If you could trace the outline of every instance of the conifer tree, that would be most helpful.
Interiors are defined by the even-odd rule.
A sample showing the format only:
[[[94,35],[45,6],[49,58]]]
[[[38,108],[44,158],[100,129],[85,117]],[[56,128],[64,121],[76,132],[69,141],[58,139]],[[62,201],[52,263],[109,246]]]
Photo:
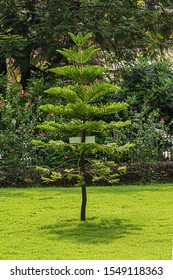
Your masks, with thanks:
[[[61,149],[67,147],[74,149],[78,149],[80,155],[78,160],[79,164],[77,171],[72,168],[66,170],[67,179],[77,178],[78,182],[82,189],[82,198],[81,213],[80,217],[81,221],[86,221],[86,205],[87,201],[86,184],[86,165],[88,170],[88,163],[86,155],[88,152],[96,156],[99,151],[107,155],[122,152],[130,148],[132,144],[127,144],[123,146],[119,146],[115,143],[104,144],[92,143],[86,143],[86,136],[90,136],[98,132],[108,131],[126,126],[130,124],[130,121],[112,121],[108,123],[102,120],[103,116],[114,114],[127,108],[128,104],[123,102],[112,102],[105,105],[104,104],[94,102],[101,96],[114,92],[117,88],[100,78],[108,70],[107,67],[103,67],[94,65],[89,65],[88,62],[101,50],[93,45],[89,46],[89,41],[92,35],[91,32],[84,36],[79,32],[76,37],[73,33],[68,33],[75,45],[74,49],[68,49],[58,50],[58,52],[67,58],[71,64],[67,66],[53,68],[49,70],[55,73],[59,76],[68,77],[71,81],[70,85],[61,87],[59,86],[53,87],[47,90],[46,93],[60,96],[67,102],[63,105],[59,105],[47,104],[40,107],[41,110],[58,115],[64,116],[68,122],[58,123],[54,121],[46,121],[38,126],[43,130],[57,133],[66,134],[70,131],[73,135],[80,136],[80,142],[77,144],[66,143],[58,140],[51,140],[47,143],[35,140],[34,143],[42,147],[52,147],[56,149]],[[89,160],[90,166],[90,173],[93,177],[93,181],[97,181],[100,179],[105,179],[106,175],[112,183],[117,182],[117,174],[111,174],[111,166],[115,164],[113,162],[98,160],[96,158]],[[48,174],[48,177],[42,176],[42,179],[47,182],[52,182],[57,179],[62,178],[61,172],[52,172],[48,169],[38,167],[39,170]],[[123,168],[119,168],[119,172],[123,172]]]

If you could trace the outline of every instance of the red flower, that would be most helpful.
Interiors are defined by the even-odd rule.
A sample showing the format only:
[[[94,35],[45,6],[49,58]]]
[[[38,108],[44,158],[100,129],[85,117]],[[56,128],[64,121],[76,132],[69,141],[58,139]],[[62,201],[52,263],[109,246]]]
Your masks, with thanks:
[[[32,100],[29,100],[28,103],[29,104],[31,105],[32,104]]]
[[[135,113],[138,111],[135,109],[134,112]]]
[[[42,136],[46,135],[45,134],[45,132],[43,131],[39,134]]]
[[[118,137],[120,135],[115,133],[113,135],[114,137]]]
[[[68,159],[69,158],[67,154],[65,157],[65,159]]]
[[[21,129],[18,131],[21,133],[24,131]]]
[[[142,107],[145,109],[148,107],[146,106]]]
[[[162,118],[159,120],[163,123],[166,121],[164,120],[166,119]]]
[[[31,183],[31,180],[30,179],[26,179],[26,180],[27,183]]]
[[[50,117],[54,115],[53,113],[50,113],[46,116]]]
[[[0,100],[0,106],[4,105],[3,104],[2,100],[1,102]]]
[[[28,93],[24,92],[23,96],[26,97],[28,96]]]

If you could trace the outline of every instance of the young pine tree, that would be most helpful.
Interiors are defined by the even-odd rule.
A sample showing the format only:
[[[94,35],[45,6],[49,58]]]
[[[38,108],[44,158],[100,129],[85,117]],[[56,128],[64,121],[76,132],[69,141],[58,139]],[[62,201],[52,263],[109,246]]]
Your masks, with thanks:
[[[133,144],[127,144],[120,147],[115,143],[104,144],[92,143],[86,143],[86,136],[90,136],[97,132],[101,133],[102,132],[120,128],[129,125],[130,121],[120,122],[112,121],[108,123],[102,120],[103,116],[114,114],[127,108],[127,103],[123,103],[112,102],[105,105],[104,104],[94,102],[101,96],[114,92],[117,88],[114,86],[104,81],[100,80],[103,73],[104,73],[108,70],[107,68],[88,64],[88,62],[101,50],[92,46],[88,46],[89,39],[93,35],[90,33],[85,36],[80,33],[76,36],[70,32],[69,34],[75,45],[74,50],[68,49],[58,50],[58,52],[64,56],[70,61],[71,65],[54,68],[50,70],[59,76],[63,76],[71,81],[70,85],[61,87],[59,86],[48,89],[45,93],[53,94],[59,96],[65,100],[65,104],[58,105],[48,104],[41,106],[40,109],[49,113],[53,113],[64,117],[66,121],[59,123],[51,121],[46,121],[39,126],[42,130],[58,133],[65,135],[70,132],[75,136],[80,136],[80,143],[76,144],[67,143],[57,140],[51,140],[47,143],[40,141],[33,141],[40,146],[53,147],[56,149],[62,149],[68,147],[73,149],[77,149],[79,153],[79,158],[75,160],[80,164],[78,164],[77,174],[73,168],[66,170],[66,174],[69,179],[76,178],[78,179],[78,185],[80,185],[82,189],[81,221],[86,221],[86,205],[87,201],[86,184],[86,165],[88,171],[88,162],[91,164],[90,173],[93,177],[93,181],[97,181],[101,179],[109,178],[110,182],[117,182],[117,174],[111,174],[111,167],[115,163],[111,162],[105,162],[101,160],[96,160],[96,157],[88,161],[86,154],[93,154],[95,157],[99,151],[107,155],[111,154],[121,152],[130,148]],[[50,178],[42,177],[45,181],[50,182],[60,178],[63,176],[60,172],[50,172],[49,169],[37,168],[48,174]],[[122,170],[118,169],[120,173]]]

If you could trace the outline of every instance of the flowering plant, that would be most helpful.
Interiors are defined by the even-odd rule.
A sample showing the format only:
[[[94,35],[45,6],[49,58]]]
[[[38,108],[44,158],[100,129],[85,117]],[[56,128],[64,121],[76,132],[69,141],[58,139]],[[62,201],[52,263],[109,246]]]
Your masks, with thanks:
[[[34,174],[33,169],[33,165],[39,161],[42,161],[45,154],[41,155],[41,154],[38,155],[34,145],[32,143],[33,137],[39,138],[44,136],[44,132],[40,133],[37,127],[38,124],[44,114],[37,109],[43,103],[40,97],[35,96],[35,92],[42,94],[43,87],[41,87],[40,83],[30,82],[27,91],[21,94],[21,86],[17,83],[12,85],[6,78],[6,87],[3,86],[5,78],[3,75],[0,79],[0,178],[1,184],[8,185],[15,184],[19,185],[23,183],[29,183],[28,179],[31,181]],[[31,98],[33,102],[30,102]]]

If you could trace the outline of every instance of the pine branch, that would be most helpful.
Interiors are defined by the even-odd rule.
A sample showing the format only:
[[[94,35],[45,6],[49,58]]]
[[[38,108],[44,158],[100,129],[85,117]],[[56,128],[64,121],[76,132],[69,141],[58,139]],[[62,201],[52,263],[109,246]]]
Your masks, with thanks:
[[[128,143],[124,145],[120,146],[119,147],[117,143],[110,143],[106,145],[104,145],[104,149],[103,147],[105,153],[109,155],[111,154],[115,154],[119,153],[117,154],[124,153],[126,150],[127,152],[130,148],[136,146],[132,143]]]
[[[82,121],[78,120],[74,120],[67,123],[64,123],[60,124],[53,121],[46,121],[39,125],[37,127],[43,130],[51,132],[74,132],[78,133],[84,131],[88,132],[86,133],[95,132],[101,132],[107,130],[114,129],[118,129],[127,126],[131,124],[131,122],[129,121],[122,122],[122,121],[107,123],[101,120],[97,121],[86,121],[84,124]]]
[[[108,124],[107,125],[107,129],[119,129],[123,127],[128,126],[131,124],[131,121],[129,120],[125,121],[124,122],[122,121],[116,121],[118,122],[114,121],[113,121]]]
[[[68,100],[74,102],[82,102],[82,99],[78,96],[76,92],[71,89],[69,88],[71,87],[66,88],[68,87],[53,87],[55,88],[51,88],[45,91],[47,93],[58,95],[59,95]]]
[[[84,37],[81,32],[79,32],[76,37],[73,33],[69,32],[68,33],[68,34],[71,38],[75,44],[80,46],[87,43],[89,39],[90,38],[92,37],[92,33],[87,33]]]
[[[85,50],[81,50],[80,52],[74,50],[70,50],[65,48],[62,49],[64,50],[57,50],[57,52],[58,52],[70,60],[75,62],[79,64],[83,63],[83,64],[87,62],[101,50],[100,48],[95,48],[95,46],[91,46]]]
[[[73,65],[69,65],[71,66],[58,67],[50,69],[49,71],[58,74],[56,75],[67,77],[78,83],[83,84],[89,84],[102,74],[108,71],[108,68],[106,67],[92,66],[83,66],[82,70],[82,74],[79,68]]]
[[[91,106],[92,108],[92,112],[93,116],[100,116],[114,114],[122,110],[125,110],[129,105],[127,103],[123,102],[122,103],[120,102],[114,102],[110,103],[106,105],[102,104],[99,106]]]
[[[117,90],[119,88],[117,87],[104,82],[99,82],[101,83],[95,83],[91,86],[86,89],[85,100],[85,102],[89,103],[102,96],[113,92]]]
[[[40,109],[47,112],[52,113],[54,113],[58,115],[62,115],[66,116],[75,117],[82,120],[83,118],[87,119],[85,120],[92,119],[97,116],[101,116],[105,115],[114,114],[118,112],[127,108],[128,104],[124,102],[120,103],[113,102],[106,105],[101,104],[97,106],[84,103],[78,103],[74,104],[70,103],[65,106],[66,105],[53,106],[55,105],[49,104],[48,104],[40,106]]]

